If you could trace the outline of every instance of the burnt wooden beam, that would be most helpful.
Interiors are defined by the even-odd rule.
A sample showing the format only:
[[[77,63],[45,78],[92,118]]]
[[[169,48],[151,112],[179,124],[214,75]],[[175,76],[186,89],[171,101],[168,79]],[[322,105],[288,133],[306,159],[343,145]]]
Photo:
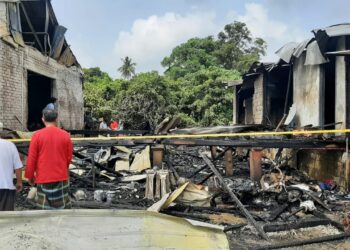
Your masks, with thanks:
[[[103,147],[122,146],[126,146],[147,145],[152,145],[155,143],[154,140],[149,139],[137,140],[122,140],[118,139],[104,140],[87,140],[83,139],[85,140],[73,140],[73,146],[76,147]],[[29,141],[26,141],[22,142],[14,142],[14,143],[18,149],[25,149],[29,147],[30,142]]]
[[[31,35],[35,34],[40,35],[47,35],[47,33],[45,32],[31,32],[27,31],[29,32],[22,32],[22,34],[27,34]]]
[[[345,144],[345,140],[330,140],[308,139],[285,139],[281,140],[277,139],[266,139],[256,138],[248,140],[236,139],[224,140],[202,139],[166,139],[162,140],[144,139],[140,135],[139,139],[115,138],[117,139],[109,138],[100,140],[95,138],[90,139],[88,138],[76,138],[72,137],[74,146],[89,146],[93,147],[108,146],[124,146],[147,145],[158,144],[178,146],[182,145],[191,146],[216,146],[229,147],[252,148],[284,148],[305,149],[328,150],[339,150],[344,151],[346,147]],[[29,142],[15,142],[15,145],[20,148],[27,147],[29,146]],[[220,157],[225,154],[219,153]]]
[[[48,42],[49,36],[48,32],[49,26],[49,20],[50,22],[49,17],[50,14],[49,9],[49,5],[48,0],[45,0],[45,33],[46,33],[44,37],[44,43],[45,55],[47,55],[47,47],[49,44],[49,40]]]
[[[306,149],[314,149],[337,150],[345,150],[345,141],[343,140],[334,141],[314,139],[284,139],[270,139],[254,138],[249,140],[237,139],[222,140],[204,139],[166,139],[162,140],[162,144],[169,145],[176,145],[199,146],[219,146],[234,147],[257,148],[283,148]]]
[[[32,23],[33,22],[31,22],[25,7],[23,3],[21,1],[20,5],[24,15],[28,24],[28,25],[33,33],[33,35],[41,50],[41,52],[44,52],[44,49],[37,34],[36,33],[36,32]]]
[[[214,173],[211,173],[208,175],[200,181],[197,183],[197,185],[201,185],[205,183],[210,177],[214,176]]]
[[[277,249],[288,248],[292,247],[301,246],[318,243],[328,242],[333,241],[345,239],[350,237],[350,233],[340,233],[342,234],[332,235],[326,236],[309,239],[303,240],[299,240],[293,241],[289,240],[288,242],[284,242],[271,245],[265,245],[254,248],[252,249],[258,250]]]
[[[240,201],[230,188],[229,188],[225,182],[223,177],[214,165],[206,155],[202,153],[201,155],[203,159],[217,177],[224,189],[229,195],[233,200],[240,210],[251,224],[255,227],[261,237],[266,240],[270,240],[269,239],[267,235],[264,231],[262,227],[259,225],[257,223],[253,217]]]

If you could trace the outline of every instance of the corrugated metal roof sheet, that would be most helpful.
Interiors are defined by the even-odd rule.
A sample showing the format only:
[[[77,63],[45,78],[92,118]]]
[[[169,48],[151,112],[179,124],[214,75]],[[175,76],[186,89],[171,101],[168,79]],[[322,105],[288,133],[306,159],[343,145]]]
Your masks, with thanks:
[[[313,33],[316,34],[320,31],[325,31],[328,36],[331,37],[339,36],[350,35],[350,23],[344,23],[342,24],[338,24],[334,25],[321,29],[317,29],[313,30]]]
[[[286,44],[278,50],[277,49],[276,53],[284,62],[288,63],[290,62],[292,57],[295,50],[298,46],[299,44],[295,42],[290,42]]]

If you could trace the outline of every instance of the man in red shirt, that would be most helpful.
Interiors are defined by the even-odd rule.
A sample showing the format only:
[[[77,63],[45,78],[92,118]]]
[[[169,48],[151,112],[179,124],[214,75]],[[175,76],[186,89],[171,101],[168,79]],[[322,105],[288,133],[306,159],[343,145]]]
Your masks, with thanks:
[[[46,127],[33,134],[29,149],[25,176],[33,185],[34,181],[37,185],[37,194],[38,198],[37,202],[37,206],[42,209],[59,209],[70,208],[71,205],[68,192],[69,190],[69,173],[68,171],[69,165],[72,159],[72,144],[69,133],[57,127],[57,120],[58,114],[56,110],[48,109],[44,109],[42,119]]]
[[[114,120],[112,120],[110,126],[111,129],[115,131],[118,130],[118,126],[119,126],[118,122]]]

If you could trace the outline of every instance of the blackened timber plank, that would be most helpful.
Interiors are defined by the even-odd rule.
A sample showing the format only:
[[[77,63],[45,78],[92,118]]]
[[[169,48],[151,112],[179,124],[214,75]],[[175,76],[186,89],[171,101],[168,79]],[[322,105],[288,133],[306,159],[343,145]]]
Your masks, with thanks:
[[[245,147],[252,148],[250,147],[265,148],[284,148],[307,149],[317,149],[340,150],[345,150],[345,141],[341,140],[341,141],[314,140],[287,139],[282,140],[270,139],[262,139],[254,138],[256,139],[244,140],[239,139],[221,140],[195,139],[164,139],[161,144],[170,145],[176,145],[199,146],[215,146],[238,147]]]

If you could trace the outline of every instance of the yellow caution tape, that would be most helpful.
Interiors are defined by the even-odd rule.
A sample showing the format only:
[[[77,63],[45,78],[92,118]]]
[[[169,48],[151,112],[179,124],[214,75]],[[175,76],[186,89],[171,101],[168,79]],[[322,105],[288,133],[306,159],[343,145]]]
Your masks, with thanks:
[[[103,137],[89,137],[77,138],[73,137],[71,141],[101,141],[120,140],[155,139],[178,139],[191,138],[189,139],[197,138],[230,137],[254,136],[267,136],[290,135],[295,135],[326,134],[334,134],[336,133],[341,134],[350,133],[350,129],[339,129],[337,130],[327,130],[295,131],[271,132],[250,132],[234,133],[212,134],[208,134],[186,135],[182,134],[176,135],[167,135],[133,136],[125,136]],[[30,142],[32,139],[9,139],[9,141],[14,142]]]

